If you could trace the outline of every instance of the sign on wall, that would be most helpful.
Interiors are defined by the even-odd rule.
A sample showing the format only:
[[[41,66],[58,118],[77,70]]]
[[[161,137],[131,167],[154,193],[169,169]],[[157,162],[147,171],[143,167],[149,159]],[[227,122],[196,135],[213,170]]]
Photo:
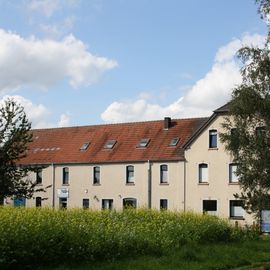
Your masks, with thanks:
[[[69,196],[69,190],[66,188],[60,188],[62,189],[57,189],[57,194],[58,198],[68,198]]]
[[[261,213],[261,231],[265,233],[270,233],[270,210],[262,210]]]

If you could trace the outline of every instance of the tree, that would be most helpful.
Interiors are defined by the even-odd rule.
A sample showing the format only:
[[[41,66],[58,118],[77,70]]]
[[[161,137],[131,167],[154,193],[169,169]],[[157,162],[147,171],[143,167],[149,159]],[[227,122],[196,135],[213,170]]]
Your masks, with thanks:
[[[0,109],[0,203],[2,203],[6,197],[19,197],[30,198],[35,191],[36,183],[31,182],[27,177],[28,173],[33,169],[26,166],[17,166],[18,161],[26,155],[27,148],[32,139],[31,128],[31,124],[28,120],[22,106],[18,104],[12,99],[7,99]]]
[[[258,10],[261,16],[266,22],[268,29],[268,33],[265,44],[263,48],[245,47],[241,48],[238,52],[238,56],[243,64],[241,69],[242,83],[233,90],[232,95],[232,101],[228,104],[229,112],[229,117],[226,118],[223,124],[225,131],[221,136],[221,140],[225,143],[226,149],[231,153],[234,158],[234,162],[238,164],[236,174],[238,175],[241,192],[240,194],[235,194],[235,197],[243,200],[243,206],[248,212],[256,214],[258,218],[262,209],[270,209],[270,49],[269,19],[270,13],[270,0],[255,0],[259,7]]]

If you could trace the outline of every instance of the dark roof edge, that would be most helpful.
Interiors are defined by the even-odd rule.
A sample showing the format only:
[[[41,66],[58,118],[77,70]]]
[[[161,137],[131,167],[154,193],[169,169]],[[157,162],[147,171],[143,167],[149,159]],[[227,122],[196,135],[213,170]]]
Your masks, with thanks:
[[[207,121],[200,126],[197,130],[189,139],[182,147],[185,150],[196,140],[205,129],[208,125],[209,126],[218,115],[227,114],[229,111],[229,103],[231,102],[229,102],[224,105],[213,111],[214,113],[209,117]]]

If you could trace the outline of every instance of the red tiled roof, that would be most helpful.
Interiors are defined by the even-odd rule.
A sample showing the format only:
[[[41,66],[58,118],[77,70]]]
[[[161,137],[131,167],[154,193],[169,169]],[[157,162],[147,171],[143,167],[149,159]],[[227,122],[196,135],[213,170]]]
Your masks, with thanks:
[[[26,157],[20,160],[19,164],[79,163],[94,163],[144,161],[150,160],[154,161],[163,160],[184,160],[184,152],[182,147],[192,135],[208,118],[196,118],[192,119],[180,119],[171,121],[171,127],[167,130],[164,129],[164,120],[143,122],[114,124],[75,127],[44,129],[40,129],[32,130],[33,134],[33,142],[30,143]],[[138,142],[144,138],[148,138],[150,141],[146,148],[137,148]],[[108,140],[116,140],[116,143],[112,149],[105,149],[104,146]],[[170,141],[177,137],[181,138],[176,146],[169,146]],[[80,150],[83,144],[89,142],[91,142],[85,152]]]

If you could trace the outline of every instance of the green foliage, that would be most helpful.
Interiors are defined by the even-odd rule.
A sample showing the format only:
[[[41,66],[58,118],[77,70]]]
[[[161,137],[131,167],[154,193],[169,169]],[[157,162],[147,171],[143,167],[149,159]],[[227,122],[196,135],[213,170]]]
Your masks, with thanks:
[[[264,48],[244,47],[238,51],[238,55],[243,64],[241,71],[243,82],[233,90],[231,102],[229,104],[230,117],[226,119],[223,125],[225,133],[221,134],[221,139],[225,144],[227,150],[231,153],[234,158],[234,162],[238,164],[237,173],[242,192],[235,196],[244,201],[244,207],[249,213],[254,213],[259,217],[261,209],[270,209],[270,184],[269,180],[270,176],[270,52],[269,48],[270,44],[269,35],[269,31]],[[270,13],[270,0],[257,0],[261,16],[268,22]]]
[[[35,184],[28,180],[27,179],[27,175],[30,169],[30,168],[17,165],[18,160],[25,156],[27,150],[28,144],[31,140],[32,136],[30,131],[31,125],[27,118],[23,108],[12,99],[7,99],[0,108],[0,203],[2,203],[4,198],[14,196],[31,198],[35,188]]]
[[[138,210],[126,210],[122,212],[108,211],[65,210],[67,211],[47,209],[30,209],[2,207],[0,211],[0,268],[13,268],[21,266],[30,267],[40,264],[67,262],[76,262],[101,260],[150,254],[161,255],[173,249],[180,249],[187,244],[218,242],[227,242],[258,237],[257,231],[249,228],[234,228],[225,221],[212,216],[186,213],[164,211],[160,212],[142,209]],[[186,251],[185,256],[191,259],[195,255],[190,251]]]

